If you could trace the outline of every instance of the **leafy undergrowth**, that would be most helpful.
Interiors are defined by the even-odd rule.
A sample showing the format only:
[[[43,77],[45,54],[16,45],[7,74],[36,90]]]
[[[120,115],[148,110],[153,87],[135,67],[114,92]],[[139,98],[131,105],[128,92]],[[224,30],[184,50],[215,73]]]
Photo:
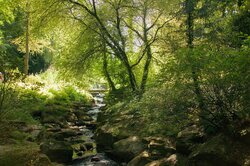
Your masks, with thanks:
[[[112,129],[115,135],[119,135],[123,133],[128,133],[144,136],[168,136],[173,137],[177,135],[179,131],[189,123],[191,118],[195,118],[195,116],[190,114],[191,112],[188,111],[188,106],[192,104],[190,99],[189,102],[186,94],[182,91],[177,92],[172,90],[167,89],[168,88],[164,87],[160,88],[153,88],[145,93],[141,100],[135,99],[128,101],[119,102],[114,105],[108,107],[105,111],[104,115],[98,119],[105,119],[104,123],[110,131]]]
[[[47,108],[48,105],[64,105],[71,106],[75,102],[87,105],[91,105],[92,97],[89,93],[85,91],[80,89],[76,85],[69,84],[62,82],[55,82],[52,85],[51,82],[45,79],[43,79],[39,76],[35,76],[31,75],[23,81],[16,80],[8,84],[10,84],[7,88],[6,84],[1,84],[1,86],[6,86],[5,88],[1,90],[1,94],[5,94],[3,104],[1,105],[0,116],[0,120],[11,121],[22,121],[31,124],[35,124],[36,120],[32,116],[34,112],[41,111]]]

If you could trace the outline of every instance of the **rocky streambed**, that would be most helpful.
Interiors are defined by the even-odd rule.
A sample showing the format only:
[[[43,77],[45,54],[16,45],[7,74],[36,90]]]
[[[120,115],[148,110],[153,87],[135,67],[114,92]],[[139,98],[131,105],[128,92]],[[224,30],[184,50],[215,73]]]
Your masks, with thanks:
[[[92,106],[87,106],[81,103],[75,103],[71,106],[55,104],[46,106],[46,110],[42,110],[34,113],[34,117],[40,120],[42,125],[26,126],[23,124],[19,124],[21,130],[32,135],[27,140],[35,143],[39,143],[40,147],[34,146],[35,151],[25,145],[24,148],[32,150],[32,153],[37,152],[37,156],[34,156],[35,160],[30,160],[37,165],[42,166],[49,165],[64,166],[114,166],[118,165],[137,166],[166,166],[170,165],[175,166],[186,166],[190,165],[201,166],[207,165],[208,166],[219,165],[226,166],[231,165],[236,166],[241,165],[246,166],[250,165],[249,137],[249,133],[241,136],[236,139],[222,134],[211,136],[206,135],[202,129],[196,125],[187,126],[174,137],[148,134],[146,135],[139,134],[144,122],[140,114],[135,114],[134,112],[114,111],[108,109],[102,110],[102,104],[96,103]],[[4,154],[16,154],[6,151],[14,148],[0,147]],[[102,102],[101,97],[95,101]]]
[[[100,111],[100,108],[105,105],[99,103],[95,103],[92,107],[88,107],[80,103],[76,103],[70,108],[62,108],[62,106],[57,106],[60,108],[56,109],[53,107],[54,111],[43,111],[41,115],[41,121],[44,127],[44,128],[37,137],[40,142],[40,146],[41,152],[47,155],[52,162],[60,163],[64,165],[71,166],[114,166],[118,164],[107,157],[105,153],[99,152],[97,151],[97,147],[94,138],[94,132],[96,128],[96,123],[97,115]],[[67,109],[66,111],[63,109]]]

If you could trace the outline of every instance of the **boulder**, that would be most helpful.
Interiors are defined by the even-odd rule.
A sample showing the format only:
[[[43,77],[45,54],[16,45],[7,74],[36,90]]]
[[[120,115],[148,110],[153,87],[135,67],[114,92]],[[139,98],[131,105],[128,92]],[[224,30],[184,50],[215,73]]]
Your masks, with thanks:
[[[185,154],[187,155],[191,153],[196,144],[199,144],[204,142],[205,140],[205,136],[201,129],[199,128],[195,125],[188,127],[182,131],[178,133],[176,143],[176,151],[179,153]]]
[[[113,150],[112,155],[116,157],[122,161],[129,161],[142,152],[143,152],[146,147],[145,144],[143,144],[141,139],[139,137],[135,136],[131,136],[131,137],[115,142],[113,146]]]
[[[82,158],[86,158],[95,154],[96,152],[94,150],[94,146],[95,146],[93,142],[87,142],[85,143],[73,144],[72,147],[74,152],[73,156],[73,160],[81,159]]]
[[[88,121],[94,120],[85,112],[81,111],[75,111],[74,113],[79,120]]]
[[[144,166],[148,163],[151,162],[150,157],[149,159],[150,155],[147,151],[145,151],[143,152],[131,160],[127,165],[128,166]]]
[[[174,154],[170,156],[159,160],[153,161],[145,165],[146,166],[175,166],[177,162],[177,158],[176,154]]]
[[[71,113],[71,110],[69,108],[57,105],[52,105],[54,106],[48,106],[47,105],[46,110],[42,111],[41,120],[41,121],[43,124],[46,123],[52,123],[59,124],[61,125],[66,123],[67,116]]]
[[[72,161],[73,149],[70,144],[67,143],[62,141],[48,140],[40,145],[41,152],[47,155],[51,161],[56,162],[63,163],[67,163]]]
[[[60,129],[62,130],[58,133],[64,138],[73,137],[81,134],[82,133],[73,129]]]
[[[98,128],[95,133],[94,138],[96,141],[98,149],[103,150],[108,150],[112,149],[113,143],[114,145],[114,142],[118,141],[117,137],[113,134],[111,130],[105,128],[105,126],[101,126],[103,127]]]
[[[69,113],[67,116],[67,121],[70,122],[76,122],[78,120],[77,116],[73,113]]]
[[[176,149],[175,151],[174,145],[170,139],[161,137],[146,137],[148,138],[144,138],[144,142],[147,142],[148,145],[147,145],[149,153],[150,153],[150,158],[154,160],[155,160],[166,157],[166,156],[170,156],[171,154],[175,153]]]
[[[94,149],[94,144],[91,142],[87,142],[85,143],[80,145],[80,149],[83,151],[89,151]]]
[[[234,157],[233,155],[234,151],[232,147],[234,143],[228,138],[222,135],[219,135],[212,138],[208,141],[203,144],[198,145],[192,153],[190,154],[189,159],[189,163],[190,165],[201,166],[215,166],[213,165],[227,166],[231,165],[234,166],[238,166],[240,165]]]

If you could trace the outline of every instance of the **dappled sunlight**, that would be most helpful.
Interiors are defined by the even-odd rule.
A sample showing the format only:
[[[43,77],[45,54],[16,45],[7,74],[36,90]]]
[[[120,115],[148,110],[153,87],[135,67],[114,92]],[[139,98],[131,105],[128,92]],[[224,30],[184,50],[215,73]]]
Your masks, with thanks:
[[[250,166],[250,114],[249,110],[250,88],[250,4],[249,0],[222,1],[194,0],[13,0],[0,0],[0,150],[0,166],[47,166],[54,165],[77,166],[155,166],[170,165],[174,166],[201,165],[212,166],[219,165]]]

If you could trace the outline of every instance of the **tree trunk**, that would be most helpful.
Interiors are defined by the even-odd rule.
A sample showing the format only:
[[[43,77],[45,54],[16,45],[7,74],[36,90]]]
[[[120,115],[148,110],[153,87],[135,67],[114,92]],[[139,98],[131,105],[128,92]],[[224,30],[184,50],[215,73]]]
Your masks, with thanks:
[[[152,58],[152,52],[150,46],[147,46],[150,48],[147,48],[147,57],[144,67],[143,73],[140,90],[141,90],[141,93],[144,93],[148,77],[149,69]]]
[[[27,77],[28,74],[29,66],[29,56],[30,52],[29,45],[29,31],[30,17],[29,8],[29,4],[27,1],[26,8],[27,9],[26,16],[26,48],[25,46],[26,50],[26,51],[24,59],[24,73]]]
[[[136,81],[136,78],[134,74],[128,59],[127,55],[125,51],[125,48],[122,47],[117,40],[113,37],[111,32],[107,29],[105,25],[101,20],[96,10],[96,4],[94,0],[92,4],[93,10],[90,9],[85,5],[77,1],[71,0],[67,0],[70,2],[76,5],[81,7],[93,17],[95,18],[97,22],[100,27],[101,34],[105,41],[108,46],[114,51],[116,55],[121,61],[124,65],[127,70],[129,78],[131,88],[133,92],[135,92],[139,89],[138,88]],[[116,18],[120,19],[119,16]],[[120,35],[122,35],[121,32]],[[115,13],[118,14],[120,13]],[[119,26],[119,22],[118,25]],[[117,28],[119,29],[119,27]]]
[[[130,65],[127,57],[125,53],[124,52],[125,56],[123,56],[124,60],[123,58],[123,62],[127,70],[129,78],[130,84],[131,87],[133,92],[137,93],[138,89],[138,84],[137,86],[136,78],[132,69]]]
[[[148,10],[147,7],[146,7],[143,12],[143,36],[144,40],[143,38],[146,48],[145,47],[146,51],[146,58],[147,56],[146,61],[144,67],[141,83],[140,90],[142,95],[144,93],[146,84],[147,82],[149,72],[149,68],[151,63],[152,57],[152,52],[151,47],[148,40],[148,36],[147,25],[146,21],[147,15]]]
[[[191,50],[193,49],[194,31],[193,26],[194,22],[193,13],[194,8],[194,4],[193,0],[187,0],[186,3],[187,21],[187,29],[186,33],[187,37],[187,47]],[[192,64],[192,77],[194,88],[195,93],[199,104],[199,109],[200,107],[201,111],[207,111],[207,110],[206,106],[204,102],[204,98],[201,91],[200,87],[197,73],[197,69],[194,68]]]
[[[116,89],[114,82],[112,80],[110,75],[108,71],[108,66],[107,57],[106,50],[106,46],[105,46],[103,61],[103,68],[104,74],[108,82],[109,86],[111,90],[111,91],[115,91]]]

